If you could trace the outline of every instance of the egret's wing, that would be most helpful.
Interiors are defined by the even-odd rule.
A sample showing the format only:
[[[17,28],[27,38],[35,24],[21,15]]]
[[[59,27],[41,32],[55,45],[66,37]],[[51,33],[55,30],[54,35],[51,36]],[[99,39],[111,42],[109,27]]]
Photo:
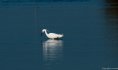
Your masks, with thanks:
[[[54,33],[49,33],[49,35],[53,35],[53,36],[58,34]]]
[[[49,33],[49,36],[52,37],[59,38],[63,37],[63,34],[59,34],[53,33]]]
[[[56,38],[57,36],[57,34],[55,33],[49,33],[48,35],[53,38]]]

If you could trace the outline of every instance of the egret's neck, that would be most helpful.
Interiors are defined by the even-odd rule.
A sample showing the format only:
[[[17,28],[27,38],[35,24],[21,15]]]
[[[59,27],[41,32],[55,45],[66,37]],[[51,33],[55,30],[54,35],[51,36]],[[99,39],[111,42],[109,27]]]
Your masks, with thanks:
[[[48,35],[48,34],[46,30],[44,31],[46,35],[47,37]]]

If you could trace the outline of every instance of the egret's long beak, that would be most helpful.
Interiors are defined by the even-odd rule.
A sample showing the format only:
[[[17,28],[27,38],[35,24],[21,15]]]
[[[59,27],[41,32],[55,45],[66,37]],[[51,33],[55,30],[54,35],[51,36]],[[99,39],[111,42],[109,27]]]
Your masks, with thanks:
[[[41,37],[43,33],[41,31]]]
[[[49,32],[49,30],[46,31]]]

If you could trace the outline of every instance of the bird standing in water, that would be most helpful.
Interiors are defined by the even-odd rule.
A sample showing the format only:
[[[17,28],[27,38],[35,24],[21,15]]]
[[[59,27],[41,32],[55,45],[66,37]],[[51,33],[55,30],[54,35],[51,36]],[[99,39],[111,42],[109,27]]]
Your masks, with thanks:
[[[42,32],[45,33],[48,38],[53,39],[58,39],[63,37],[65,35],[61,34],[51,33],[47,33],[47,29],[43,29]]]

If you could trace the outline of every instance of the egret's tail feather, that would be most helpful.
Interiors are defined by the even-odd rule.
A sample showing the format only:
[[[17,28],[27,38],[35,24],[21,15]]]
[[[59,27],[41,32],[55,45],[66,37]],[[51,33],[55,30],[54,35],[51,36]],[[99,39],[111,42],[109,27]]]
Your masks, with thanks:
[[[63,34],[59,34],[58,36],[59,38],[63,37]]]

